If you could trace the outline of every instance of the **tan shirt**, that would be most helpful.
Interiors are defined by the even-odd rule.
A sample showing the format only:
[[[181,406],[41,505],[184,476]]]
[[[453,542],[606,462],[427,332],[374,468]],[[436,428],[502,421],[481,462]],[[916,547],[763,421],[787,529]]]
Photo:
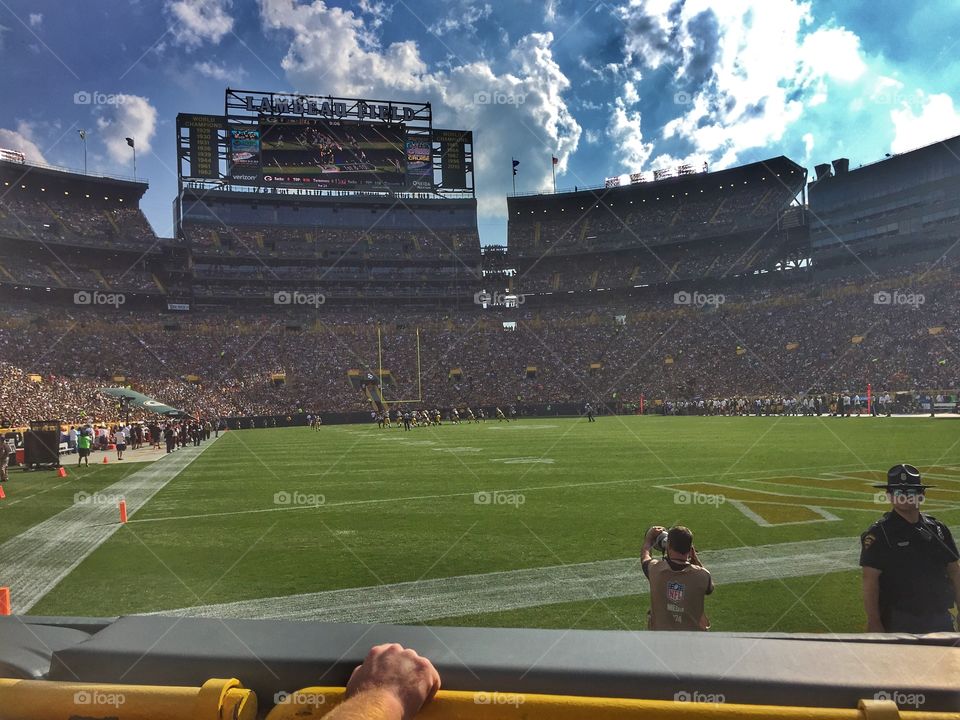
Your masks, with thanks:
[[[651,606],[648,624],[649,630],[702,630],[701,619],[704,614],[704,598],[712,589],[712,580],[709,572],[700,566],[688,565],[678,570],[673,569],[667,560],[652,559],[647,566],[647,574],[650,584]]]

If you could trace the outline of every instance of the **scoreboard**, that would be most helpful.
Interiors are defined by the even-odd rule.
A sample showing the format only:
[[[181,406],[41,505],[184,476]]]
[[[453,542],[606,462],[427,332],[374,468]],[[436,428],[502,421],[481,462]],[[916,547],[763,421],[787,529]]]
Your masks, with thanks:
[[[254,91],[241,91],[226,89],[224,115],[182,113],[177,116],[179,181],[249,188],[287,187],[319,190],[430,193],[441,195],[473,195],[473,133],[465,130],[433,129],[431,104],[353,99]]]
[[[433,133],[433,141],[439,145],[441,183],[443,187],[453,189],[466,187],[466,175],[468,169],[473,170],[468,164],[468,146],[472,157],[473,136],[471,131],[435,129]]]
[[[188,177],[200,179],[215,180],[221,178],[220,158],[221,134],[226,128],[223,116],[192,114],[182,114],[178,115],[178,127],[186,129],[188,133],[189,154],[186,159],[189,163],[190,169]]]

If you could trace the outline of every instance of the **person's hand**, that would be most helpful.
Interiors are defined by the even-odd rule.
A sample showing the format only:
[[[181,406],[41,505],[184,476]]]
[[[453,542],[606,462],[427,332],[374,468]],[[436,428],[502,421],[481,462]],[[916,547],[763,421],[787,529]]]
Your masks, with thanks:
[[[369,692],[379,692],[397,704],[401,719],[408,720],[416,715],[425,703],[434,697],[441,684],[440,676],[430,661],[411,649],[405,649],[399,643],[376,645],[369,652],[362,665],[355,668],[347,685],[346,698]]]
[[[661,526],[652,526],[647,532],[645,539],[645,543],[647,546],[651,546],[659,535],[667,529]]]

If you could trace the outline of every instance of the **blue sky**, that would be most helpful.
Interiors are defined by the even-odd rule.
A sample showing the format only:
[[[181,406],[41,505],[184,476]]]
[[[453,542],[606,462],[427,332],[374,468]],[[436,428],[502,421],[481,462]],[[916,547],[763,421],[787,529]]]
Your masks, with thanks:
[[[133,167],[124,136],[136,137],[138,174],[151,182],[143,207],[157,232],[169,237],[176,189],[174,123],[177,112],[222,113],[224,87],[433,102],[436,126],[470,128],[475,132],[481,239],[486,243],[504,242],[511,156],[520,159],[518,190],[549,190],[552,154],[559,158],[558,188],[594,185],[613,175],[708,161],[714,170],[783,153],[808,167],[846,155],[854,166],[960,133],[960,8],[954,0],[803,2],[796,0],[524,0],[467,2],[463,0],[127,0],[0,0],[0,93],[0,147],[24,150],[30,158],[76,168],[83,165],[78,129],[86,129],[89,170],[130,175]]]

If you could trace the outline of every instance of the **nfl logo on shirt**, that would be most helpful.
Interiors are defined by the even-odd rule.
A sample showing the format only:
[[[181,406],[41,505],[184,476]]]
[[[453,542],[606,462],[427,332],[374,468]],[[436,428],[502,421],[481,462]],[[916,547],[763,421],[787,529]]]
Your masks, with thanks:
[[[667,589],[667,594],[668,600],[675,602],[679,602],[682,600],[684,593],[684,586],[682,583],[674,582],[669,582]]]

